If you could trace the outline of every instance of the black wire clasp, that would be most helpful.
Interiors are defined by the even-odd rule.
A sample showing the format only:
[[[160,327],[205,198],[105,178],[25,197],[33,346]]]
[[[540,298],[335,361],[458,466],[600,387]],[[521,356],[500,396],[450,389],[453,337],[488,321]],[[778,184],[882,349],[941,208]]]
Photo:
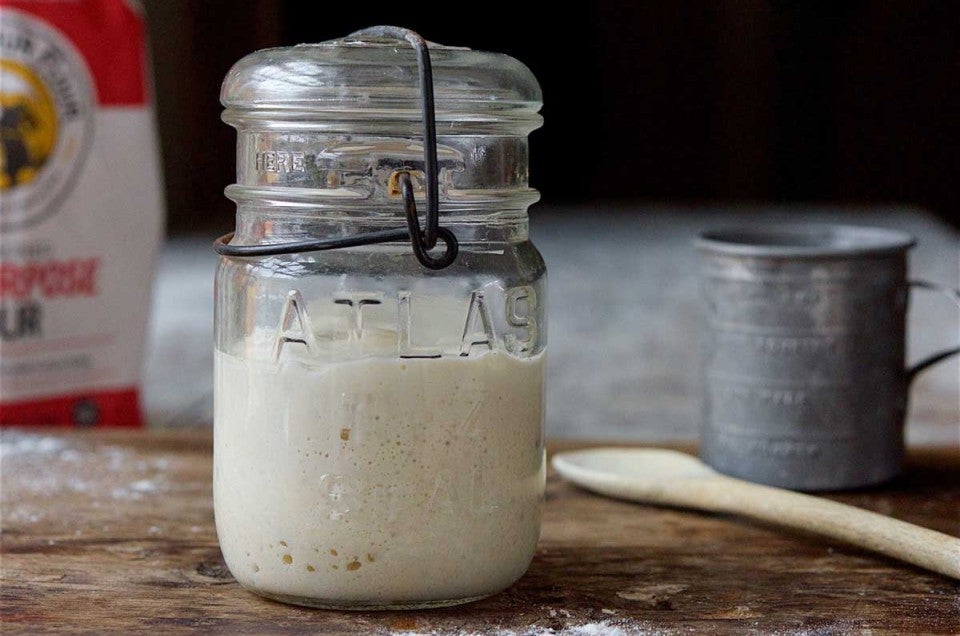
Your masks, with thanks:
[[[432,69],[429,51],[425,40],[417,33],[408,29],[392,26],[374,26],[352,33],[348,38],[367,36],[381,37],[407,41],[415,50],[418,64],[423,122],[423,134],[426,211],[426,229],[421,230],[411,177],[407,171],[397,175],[403,201],[407,225],[406,229],[376,231],[340,238],[310,240],[279,244],[242,246],[229,244],[234,233],[227,234],[214,241],[214,250],[224,257],[259,257],[360,246],[409,239],[416,258],[424,267],[434,270],[444,269],[455,261],[459,251],[459,243],[451,231],[439,226],[439,201],[437,145]],[[437,244],[439,239],[445,246],[444,253],[434,258],[429,253]]]

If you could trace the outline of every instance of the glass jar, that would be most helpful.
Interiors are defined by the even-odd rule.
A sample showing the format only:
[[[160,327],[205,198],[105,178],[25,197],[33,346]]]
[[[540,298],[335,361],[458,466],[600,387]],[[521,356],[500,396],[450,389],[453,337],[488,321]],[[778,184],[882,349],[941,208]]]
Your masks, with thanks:
[[[430,44],[436,116],[440,225],[456,235],[460,251],[450,266],[436,270],[423,267],[406,239],[330,250],[220,258],[216,279],[214,495],[217,532],[226,564],[243,587],[273,599],[310,606],[355,609],[433,607],[467,602],[502,591],[526,572],[538,540],[545,471],[543,433],[546,272],[542,258],[528,238],[527,207],[539,198],[528,186],[527,135],[540,125],[541,90],[527,68],[508,56]],[[237,183],[226,190],[238,206],[233,246],[267,246],[406,228],[400,178],[408,174],[420,208],[424,207],[424,143],[417,58],[412,47],[389,37],[364,35],[317,44],[257,51],[238,62],[226,77],[221,94],[225,120],[238,130]]]

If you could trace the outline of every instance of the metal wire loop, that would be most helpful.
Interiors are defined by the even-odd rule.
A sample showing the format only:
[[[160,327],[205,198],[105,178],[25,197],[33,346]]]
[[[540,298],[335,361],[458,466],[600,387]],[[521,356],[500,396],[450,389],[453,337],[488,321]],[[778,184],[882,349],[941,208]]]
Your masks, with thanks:
[[[451,231],[445,228],[435,227],[435,233],[445,244],[446,248],[443,254],[437,258],[432,257],[427,253],[431,248],[429,241],[429,232],[421,232],[412,183],[409,173],[401,173],[398,178],[404,202],[409,234],[413,250],[420,263],[425,267],[436,270],[442,269],[452,264],[458,255],[459,247],[458,241]],[[428,216],[428,230],[429,228],[429,214]]]
[[[424,167],[426,208],[426,228],[421,230],[411,178],[407,171],[398,175],[407,223],[407,229],[377,231],[341,238],[321,239],[278,244],[243,246],[229,244],[234,233],[227,234],[214,241],[214,250],[224,257],[256,257],[335,249],[409,239],[415,256],[424,267],[434,270],[442,269],[453,263],[459,253],[459,244],[453,232],[439,226],[439,198],[436,123],[431,60],[426,41],[417,33],[408,29],[392,26],[375,26],[352,33],[348,38],[357,38],[365,36],[381,37],[406,41],[415,49],[418,63],[423,124]],[[429,253],[440,239],[445,245],[445,252],[439,257],[432,257]]]

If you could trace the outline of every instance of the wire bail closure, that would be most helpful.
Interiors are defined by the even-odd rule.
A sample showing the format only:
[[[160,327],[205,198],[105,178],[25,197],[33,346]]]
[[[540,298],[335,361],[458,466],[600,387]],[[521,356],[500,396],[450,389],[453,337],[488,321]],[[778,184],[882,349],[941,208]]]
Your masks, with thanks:
[[[229,245],[234,233],[229,233],[215,240],[213,246],[218,255],[230,257],[260,257],[361,246],[409,239],[416,258],[425,267],[432,270],[444,269],[454,262],[459,252],[459,242],[451,231],[439,226],[439,200],[437,146],[432,68],[429,51],[425,39],[413,30],[392,26],[374,26],[354,32],[348,38],[367,36],[404,40],[412,46],[417,54],[423,123],[424,166],[426,206],[426,229],[421,230],[410,172],[400,172],[398,177],[407,223],[407,229],[376,231],[340,238],[310,240],[268,245]],[[428,254],[440,240],[445,246],[444,253],[436,257]]]

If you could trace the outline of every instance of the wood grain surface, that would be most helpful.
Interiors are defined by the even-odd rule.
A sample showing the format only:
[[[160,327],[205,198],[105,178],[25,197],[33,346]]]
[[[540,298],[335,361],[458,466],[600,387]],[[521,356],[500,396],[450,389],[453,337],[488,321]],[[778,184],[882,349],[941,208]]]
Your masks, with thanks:
[[[503,594],[467,606],[419,612],[350,613],[303,609],[263,600],[240,588],[226,570],[217,544],[211,504],[211,442],[208,432],[25,432],[6,429],[2,434],[2,560],[0,564],[0,631],[8,633],[140,631],[225,633],[634,634],[678,633],[871,634],[960,633],[960,586],[952,580],[848,547],[729,518],[620,502],[594,496],[549,476],[541,545],[527,576]],[[837,495],[832,498],[960,536],[960,450],[935,448],[913,451],[907,476],[886,487]],[[552,444],[553,450],[586,444]]]

